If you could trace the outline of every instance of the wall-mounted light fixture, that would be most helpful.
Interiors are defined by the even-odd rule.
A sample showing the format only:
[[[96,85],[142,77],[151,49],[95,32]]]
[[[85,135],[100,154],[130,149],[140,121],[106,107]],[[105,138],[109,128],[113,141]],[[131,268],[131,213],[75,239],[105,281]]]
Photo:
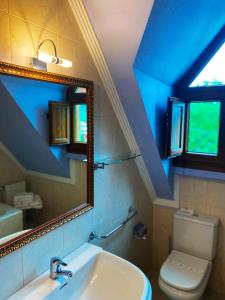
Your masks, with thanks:
[[[72,62],[68,60],[61,58],[58,57],[57,52],[56,46],[54,42],[50,39],[44,39],[39,45],[37,49],[37,51],[36,58],[32,58],[32,66],[37,69],[47,70],[47,63],[56,64],[66,68],[68,68],[72,67]],[[49,54],[45,52],[40,51],[40,49],[45,42],[49,42],[52,44],[54,52],[54,55]]]

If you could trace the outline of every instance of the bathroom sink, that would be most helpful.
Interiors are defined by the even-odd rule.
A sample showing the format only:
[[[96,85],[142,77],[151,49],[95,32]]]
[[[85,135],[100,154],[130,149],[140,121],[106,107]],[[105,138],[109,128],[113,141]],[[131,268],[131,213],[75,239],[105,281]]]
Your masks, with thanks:
[[[64,299],[71,300],[151,300],[151,287],[148,280],[142,271],[127,261],[106,251],[99,247],[88,244],[84,244],[83,246],[63,259],[69,264],[67,268],[73,272],[73,277],[68,279],[62,277],[54,281],[49,278],[49,272],[45,273],[8,299],[12,300],[26,300],[30,299],[35,300],[39,300],[43,299],[54,300]]]

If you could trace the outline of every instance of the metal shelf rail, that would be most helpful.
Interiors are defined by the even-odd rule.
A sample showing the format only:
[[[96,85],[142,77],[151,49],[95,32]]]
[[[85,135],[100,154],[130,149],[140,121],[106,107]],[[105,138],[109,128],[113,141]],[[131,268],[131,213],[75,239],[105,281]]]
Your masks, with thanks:
[[[94,239],[98,239],[102,240],[106,239],[123,227],[125,226],[127,222],[128,222],[135,217],[138,213],[138,212],[135,208],[131,207],[130,207],[128,211],[128,217],[119,225],[107,234],[102,236],[97,235],[95,232],[91,232],[89,236],[89,241],[93,240]]]

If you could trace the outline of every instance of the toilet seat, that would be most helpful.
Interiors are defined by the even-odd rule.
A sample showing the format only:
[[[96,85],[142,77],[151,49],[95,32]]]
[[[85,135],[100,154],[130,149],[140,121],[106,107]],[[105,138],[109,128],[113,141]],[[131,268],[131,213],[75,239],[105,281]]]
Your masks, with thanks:
[[[201,284],[206,276],[209,266],[209,261],[192,256],[175,250],[173,250],[167,259],[164,263],[160,271],[160,277],[163,282],[172,287],[186,292],[194,290],[198,288]]]
[[[166,294],[169,299],[176,300],[199,300],[203,294],[205,290],[209,277],[211,273],[212,265],[213,264],[209,263],[209,267],[206,276],[203,281],[201,285],[196,289],[192,291],[183,291],[172,287],[167,284],[159,277],[159,285],[162,291]]]

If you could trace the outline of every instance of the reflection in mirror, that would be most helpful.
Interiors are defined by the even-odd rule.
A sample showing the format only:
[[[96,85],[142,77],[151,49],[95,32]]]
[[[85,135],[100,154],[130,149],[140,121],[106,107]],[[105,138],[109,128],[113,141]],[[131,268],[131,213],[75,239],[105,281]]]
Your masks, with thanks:
[[[23,78],[4,75],[0,75],[0,199],[0,244],[53,219],[87,202],[87,117],[86,88],[82,88],[55,83],[45,82]]]
[[[74,107],[74,125],[73,123],[74,129],[74,134],[73,139],[75,143],[87,143],[87,108],[86,104],[75,104]]]

